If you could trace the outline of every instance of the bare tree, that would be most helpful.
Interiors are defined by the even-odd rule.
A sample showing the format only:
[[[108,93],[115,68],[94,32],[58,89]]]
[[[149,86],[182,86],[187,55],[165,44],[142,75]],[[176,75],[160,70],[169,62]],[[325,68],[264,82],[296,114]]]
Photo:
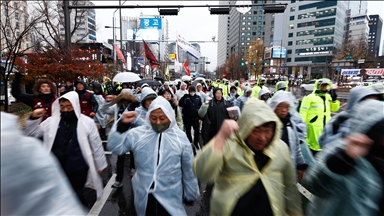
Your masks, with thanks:
[[[247,53],[246,60],[249,64],[250,65],[249,68],[250,68],[249,72],[252,76],[254,73],[255,77],[256,77],[262,73],[263,66],[263,62],[264,50],[265,48],[261,39],[257,39],[252,41],[247,49]]]
[[[360,59],[365,59],[368,55],[368,44],[364,35],[361,35],[358,40],[353,40],[353,38],[346,39],[341,46],[337,47],[336,50],[337,54],[335,60],[341,60],[345,59],[346,56],[353,56],[353,59],[356,61]]]
[[[22,61],[20,58],[24,53],[24,52],[30,48],[30,30],[42,19],[42,15],[32,10],[32,13],[28,13],[28,1],[2,1],[0,9],[1,13],[0,28],[1,41],[1,45],[0,50],[2,54],[2,60],[5,60],[1,67],[1,78],[4,83],[4,90],[5,102],[4,111],[8,111],[8,93],[7,89],[10,76],[15,71],[15,63],[17,60]]]
[[[242,60],[241,57],[234,52],[232,52],[229,56],[226,62],[226,71],[229,76],[229,78],[233,79],[246,78],[247,76],[247,70],[246,65],[241,65]]]

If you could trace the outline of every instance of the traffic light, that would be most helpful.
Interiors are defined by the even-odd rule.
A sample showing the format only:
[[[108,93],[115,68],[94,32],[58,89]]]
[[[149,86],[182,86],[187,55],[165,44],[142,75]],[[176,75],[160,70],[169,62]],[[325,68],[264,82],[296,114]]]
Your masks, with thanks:
[[[243,61],[241,61],[240,64],[240,66],[245,66],[245,62]]]
[[[255,66],[256,66],[256,62],[253,62],[252,65]]]

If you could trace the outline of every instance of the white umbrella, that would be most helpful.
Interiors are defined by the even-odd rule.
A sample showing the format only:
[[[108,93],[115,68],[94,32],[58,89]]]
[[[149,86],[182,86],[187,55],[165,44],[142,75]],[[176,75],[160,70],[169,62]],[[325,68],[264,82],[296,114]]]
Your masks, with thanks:
[[[183,76],[182,77],[182,81],[191,81],[192,80],[191,76],[185,75]]]
[[[130,72],[120,72],[122,73],[118,73],[113,79],[114,82],[135,82],[141,80],[141,79],[137,74]]]

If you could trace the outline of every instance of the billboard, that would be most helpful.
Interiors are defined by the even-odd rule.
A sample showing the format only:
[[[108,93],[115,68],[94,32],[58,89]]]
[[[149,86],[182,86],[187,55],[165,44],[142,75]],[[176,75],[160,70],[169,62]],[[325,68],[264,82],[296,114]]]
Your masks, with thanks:
[[[341,71],[341,75],[356,75],[360,74],[360,69],[342,69]]]
[[[287,52],[286,48],[273,48],[272,51],[272,58],[286,58],[286,54]]]
[[[160,18],[140,18],[140,29],[162,29],[162,19]]]

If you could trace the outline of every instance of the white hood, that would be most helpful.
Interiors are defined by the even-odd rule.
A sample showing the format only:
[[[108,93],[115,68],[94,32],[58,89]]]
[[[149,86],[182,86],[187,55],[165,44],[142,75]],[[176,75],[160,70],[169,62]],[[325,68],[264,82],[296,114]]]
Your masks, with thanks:
[[[78,119],[81,114],[81,110],[79,101],[79,97],[78,93],[74,91],[71,91],[63,95],[58,99],[53,102],[52,107],[52,116],[62,115],[61,114],[60,109],[59,99],[63,98],[68,99],[71,103],[74,109],[74,111]]]
[[[175,114],[175,113],[170,104],[165,98],[161,97],[157,97],[151,104],[148,109],[145,120],[145,125],[152,127],[150,122],[149,117],[150,113],[155,110],[160,108],[165,114],[171,122],[169,129],[176,125]]]

